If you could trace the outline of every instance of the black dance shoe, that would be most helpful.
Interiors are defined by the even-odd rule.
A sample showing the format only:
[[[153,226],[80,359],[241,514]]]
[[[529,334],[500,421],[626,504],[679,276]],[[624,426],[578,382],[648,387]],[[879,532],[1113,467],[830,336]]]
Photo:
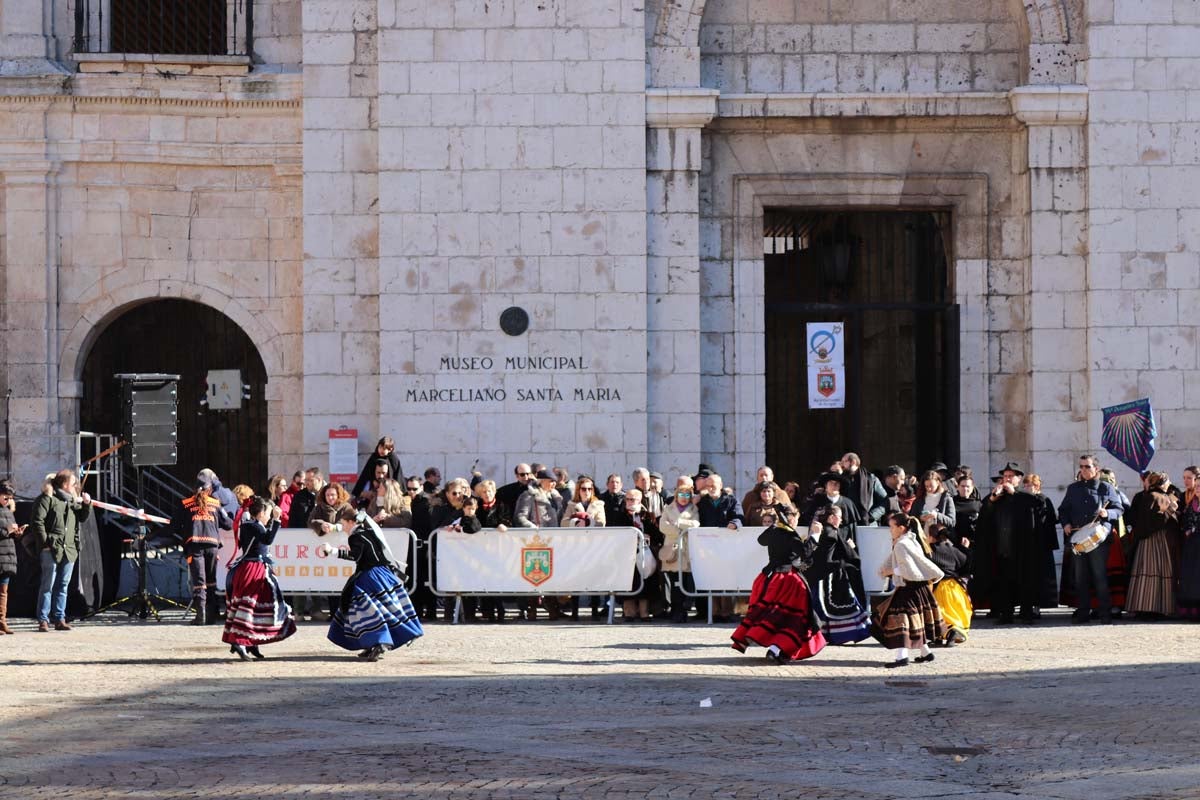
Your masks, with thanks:
[[[935,657],[934,653],[930,652],[929,654],[917,657],[913,659],[914,663],[926,663],[934,661]]]
[[[247,661],[251,660],[251,656],[244,646],[240,645],[233,645],[230,650],[242,660]]]
[[[265,659],[265,656],[259,650],[258,646],[252,646],[247,648],[247,652],[256,659],[261,660]]]
[[[909,662],[908,658],[902,658],[885,664],[884,667],[890,669],[904,667],[908,666]]]

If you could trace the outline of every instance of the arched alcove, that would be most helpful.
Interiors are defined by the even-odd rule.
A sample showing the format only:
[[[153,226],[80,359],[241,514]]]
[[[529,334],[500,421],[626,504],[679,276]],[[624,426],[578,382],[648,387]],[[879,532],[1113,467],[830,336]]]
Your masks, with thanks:
[[[121,428],[121,398],[113,374],[143,372],[176,373],[181,376],[178,395],[179,431],[178,465],[167,469],[183,481],[191,481],[202,467],[212,467],[228,487],[245,482],[260,491],[267,476],[268,442],[268,411],[265,390],[268,375],[258,348],[237,323],[216,309],[197,302],[173,298],[152,300],[130,307],[110,321],[94,339],[84,361],[80,407],[80,428],[101,433],[119,433]],[[250,385],[250,396],[238,410],[211,410],[200,404],[206,393],[206,375],[211,370],[240,370],[243,382]]]

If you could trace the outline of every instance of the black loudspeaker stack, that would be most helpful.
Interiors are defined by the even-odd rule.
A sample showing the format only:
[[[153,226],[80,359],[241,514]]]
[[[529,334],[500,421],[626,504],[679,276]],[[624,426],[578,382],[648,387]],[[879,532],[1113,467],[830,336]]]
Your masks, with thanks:
[[[178,410],[177,401],[179,375],[151,373],[115,374],[120,384],[122,400],[122,437],[128,444],[122,451],[130,464],[136,466],[175,465],[177,461]]]

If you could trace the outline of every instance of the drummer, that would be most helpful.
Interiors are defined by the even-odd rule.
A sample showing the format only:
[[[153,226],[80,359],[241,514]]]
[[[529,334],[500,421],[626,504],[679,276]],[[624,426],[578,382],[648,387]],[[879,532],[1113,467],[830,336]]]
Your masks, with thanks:
[[[1095,549],[1084,553],[1074,553],[1073,560],[1077,609],[1073,616],[1073,622],[1079,625],[1090,621],[1092,593],[1096,592],[1100,621],[1104,624],[1112,624],[1111,603],[1107,574],[1108,551],[1112,544],[1111,529],[1122,513],[1123,505],[1116,488],[1099,478],[1099,469],[1095,457],[1086,453],[1078,458],[1079,480],[1069,485],[1063,500],[1058,509],[1058,518],[1063,527],[1065,542],[1069,547],[1071,536],[1085,526],[1095,522],[1105,537]]]

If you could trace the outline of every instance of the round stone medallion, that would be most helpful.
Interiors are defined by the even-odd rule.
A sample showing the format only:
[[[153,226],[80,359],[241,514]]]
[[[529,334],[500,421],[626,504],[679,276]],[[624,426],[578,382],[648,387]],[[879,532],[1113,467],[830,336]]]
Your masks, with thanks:
[[[507,308],[503,311],[500,317],[500,326],[503,332],[511,336],[518,336],[524,333],[528,329],[529,323],[529,314],[522,308],[515,306]]]

